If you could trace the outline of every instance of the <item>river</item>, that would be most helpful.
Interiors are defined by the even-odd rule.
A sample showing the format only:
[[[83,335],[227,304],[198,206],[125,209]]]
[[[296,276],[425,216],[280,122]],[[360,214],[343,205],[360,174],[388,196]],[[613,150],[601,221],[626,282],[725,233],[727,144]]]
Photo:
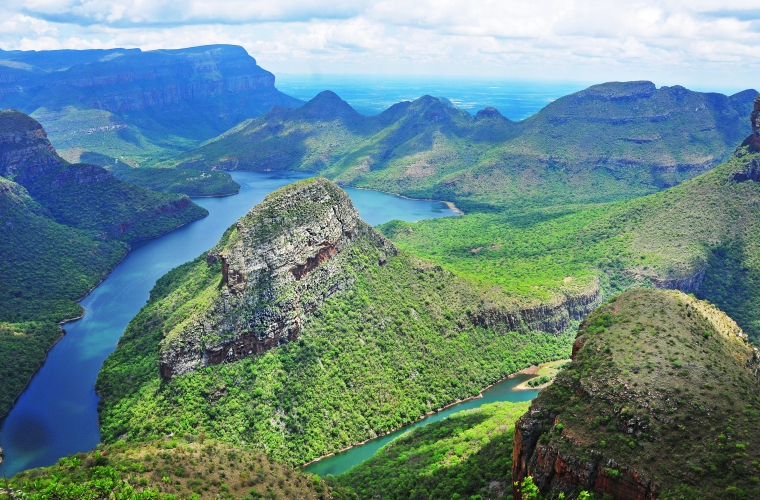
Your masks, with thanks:
[[[272,191],[309,175],[289,172],[268,173],[232,172],[232,177],[242,187],[238,195],[220,198],[203,198],[193,200],[209,210],[209,216],[156,239],[134,245],[132,250],[107,278],[80,303],[86,309],[84,318],[64,325],[67,334],[49,351],[47,359],[5,419],[0,424],[0,443],[5,453],[5,460],[0,466],[0,475],[9,477],[22,470],[54,464],[60,457],[93,449],[100,441],[97,413],[98,398],[94,391],[94,384],[102,363],[115,348],[128,323],[146,302],[157,279],[173,268],[196,257],[213,246],[226,229]],[[387,194],[367,190],[347,189],[363,219],[373,226],[396,218],[410,221],[454,215],[453,211],[443,203],[434,201],[410,200]]]
[[[496,384],[483,392],[481,398],[467,400],[442,410],[412,424],[358,446],[356,446],[338,454],[324,458],[305,467],[305,471],[324,476],[329,474],[336,475],[343,473],[371,457],[382,447],[391,441],[411,430],[440,420],[460,411],[479,407],[485,404],[503,401],[520,402],[529,401],[536,397],[539,391],[535,389],[521,390],[514,390],[516,386],[536,376],[534,375],[518,374],[514,376]]]

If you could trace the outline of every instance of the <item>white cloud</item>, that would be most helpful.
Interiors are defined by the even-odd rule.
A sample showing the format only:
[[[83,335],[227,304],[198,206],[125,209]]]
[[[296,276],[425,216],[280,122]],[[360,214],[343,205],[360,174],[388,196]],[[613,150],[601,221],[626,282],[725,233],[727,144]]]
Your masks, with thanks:
[[[5,49],[32,49],[110,47],[172,48],[213,43],[242,44],[263,66],[275,72],[343,72],[426,73],[533,78],[569,78],[590,81],[637,78],[653,79],[664,84],[725,84],[726,75],[731,75],[730,87],[757,87],[760,71],[760,0],[507,0],[480,0],[472,3],[459,0],[333,0],[221,0],[6,0],[0,8],[0,45]]]

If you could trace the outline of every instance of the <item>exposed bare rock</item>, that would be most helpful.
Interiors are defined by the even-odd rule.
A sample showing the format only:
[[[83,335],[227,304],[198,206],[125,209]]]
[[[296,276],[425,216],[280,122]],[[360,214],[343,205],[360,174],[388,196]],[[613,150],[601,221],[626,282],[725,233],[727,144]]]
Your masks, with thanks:
[[[221,289],[193,317],[166,333],[161,352],[161,374],[167,378],[189,372],[199,367],[233,361],[268,350],[275,346],[298,338],[305,316],[315,311],[325,299],[350,287],[355,280],[355,273],[368,265],[383,265],[387,257],[396,253],[396,249],[380,234],[361,220],[348,195],[326,179],[311,179],[287,186],[271,194],[237,223],[227,242],[208,253],[207,262],[211,265],[221,262]],[[350,250],[360,247],[362,255],[376,255],[372,262],[352,258]]]

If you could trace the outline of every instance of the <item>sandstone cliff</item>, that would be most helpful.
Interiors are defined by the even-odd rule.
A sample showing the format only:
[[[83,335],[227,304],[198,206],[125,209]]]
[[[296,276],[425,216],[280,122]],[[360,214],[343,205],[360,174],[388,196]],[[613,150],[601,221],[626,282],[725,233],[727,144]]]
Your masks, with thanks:
[[[227,241],[210,251],[207,257],[208,265],[220,264],[220,288],[216,294],[192,305],[194,309],[190,317],[167,332],[161,347],[161,374],[167,378],[204,366],[234,361],[298,338],[305,317],[315,311],[326,298],[351,286],[356,272],[367,266],[383,265],[387,257],[396,253],[395,248],[381,235],[361,220],[348,195],[326,179],[311,179],[293,184],[274,192],[235,224]],[[350,251],[360,249],[360,257]]]
[[[0,176],[11,178],[18,177],[17,182],[26,183],[33,182],[42,175],[48,172],[59,169],[63,163],[48,140],[45,132],[38,122],[25,114],[14,110],[0,110]]]
[[[756,496],[760,490],[753,478],[753,462],[760,453],[754,447],[760,425],[755,418],[737,418],[760,411],[760,385],[757,378],[758,354],[736,323],[710,304],[676,291],[636,289],[625,293],[601,307],[583,322],[573,348],[573,362],[534,400],[528,412],[516,424],[513,453],[513,481],[520,482],[529,475],[547,498],[557,498],[560,492],[573,499],[582,490],[623,500],[666,498],[718,498],[722,493]],[[515,498],[521,498],[519,487],[515,486]]]

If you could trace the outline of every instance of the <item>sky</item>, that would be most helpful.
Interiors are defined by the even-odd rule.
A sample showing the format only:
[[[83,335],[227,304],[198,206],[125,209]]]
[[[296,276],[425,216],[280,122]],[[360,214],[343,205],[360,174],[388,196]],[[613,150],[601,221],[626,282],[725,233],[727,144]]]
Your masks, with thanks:
[[[0,48],[7,50],[31,50],[136,47],[146,50],[223,43],[242,45],[265,68],[277,74],[380,74],[594,82],[645,79],[661,85],[681,84],[697,90],[760,88],[760,0],[621,1],[529,0],[375,0],[3,0],[0,5]]]

